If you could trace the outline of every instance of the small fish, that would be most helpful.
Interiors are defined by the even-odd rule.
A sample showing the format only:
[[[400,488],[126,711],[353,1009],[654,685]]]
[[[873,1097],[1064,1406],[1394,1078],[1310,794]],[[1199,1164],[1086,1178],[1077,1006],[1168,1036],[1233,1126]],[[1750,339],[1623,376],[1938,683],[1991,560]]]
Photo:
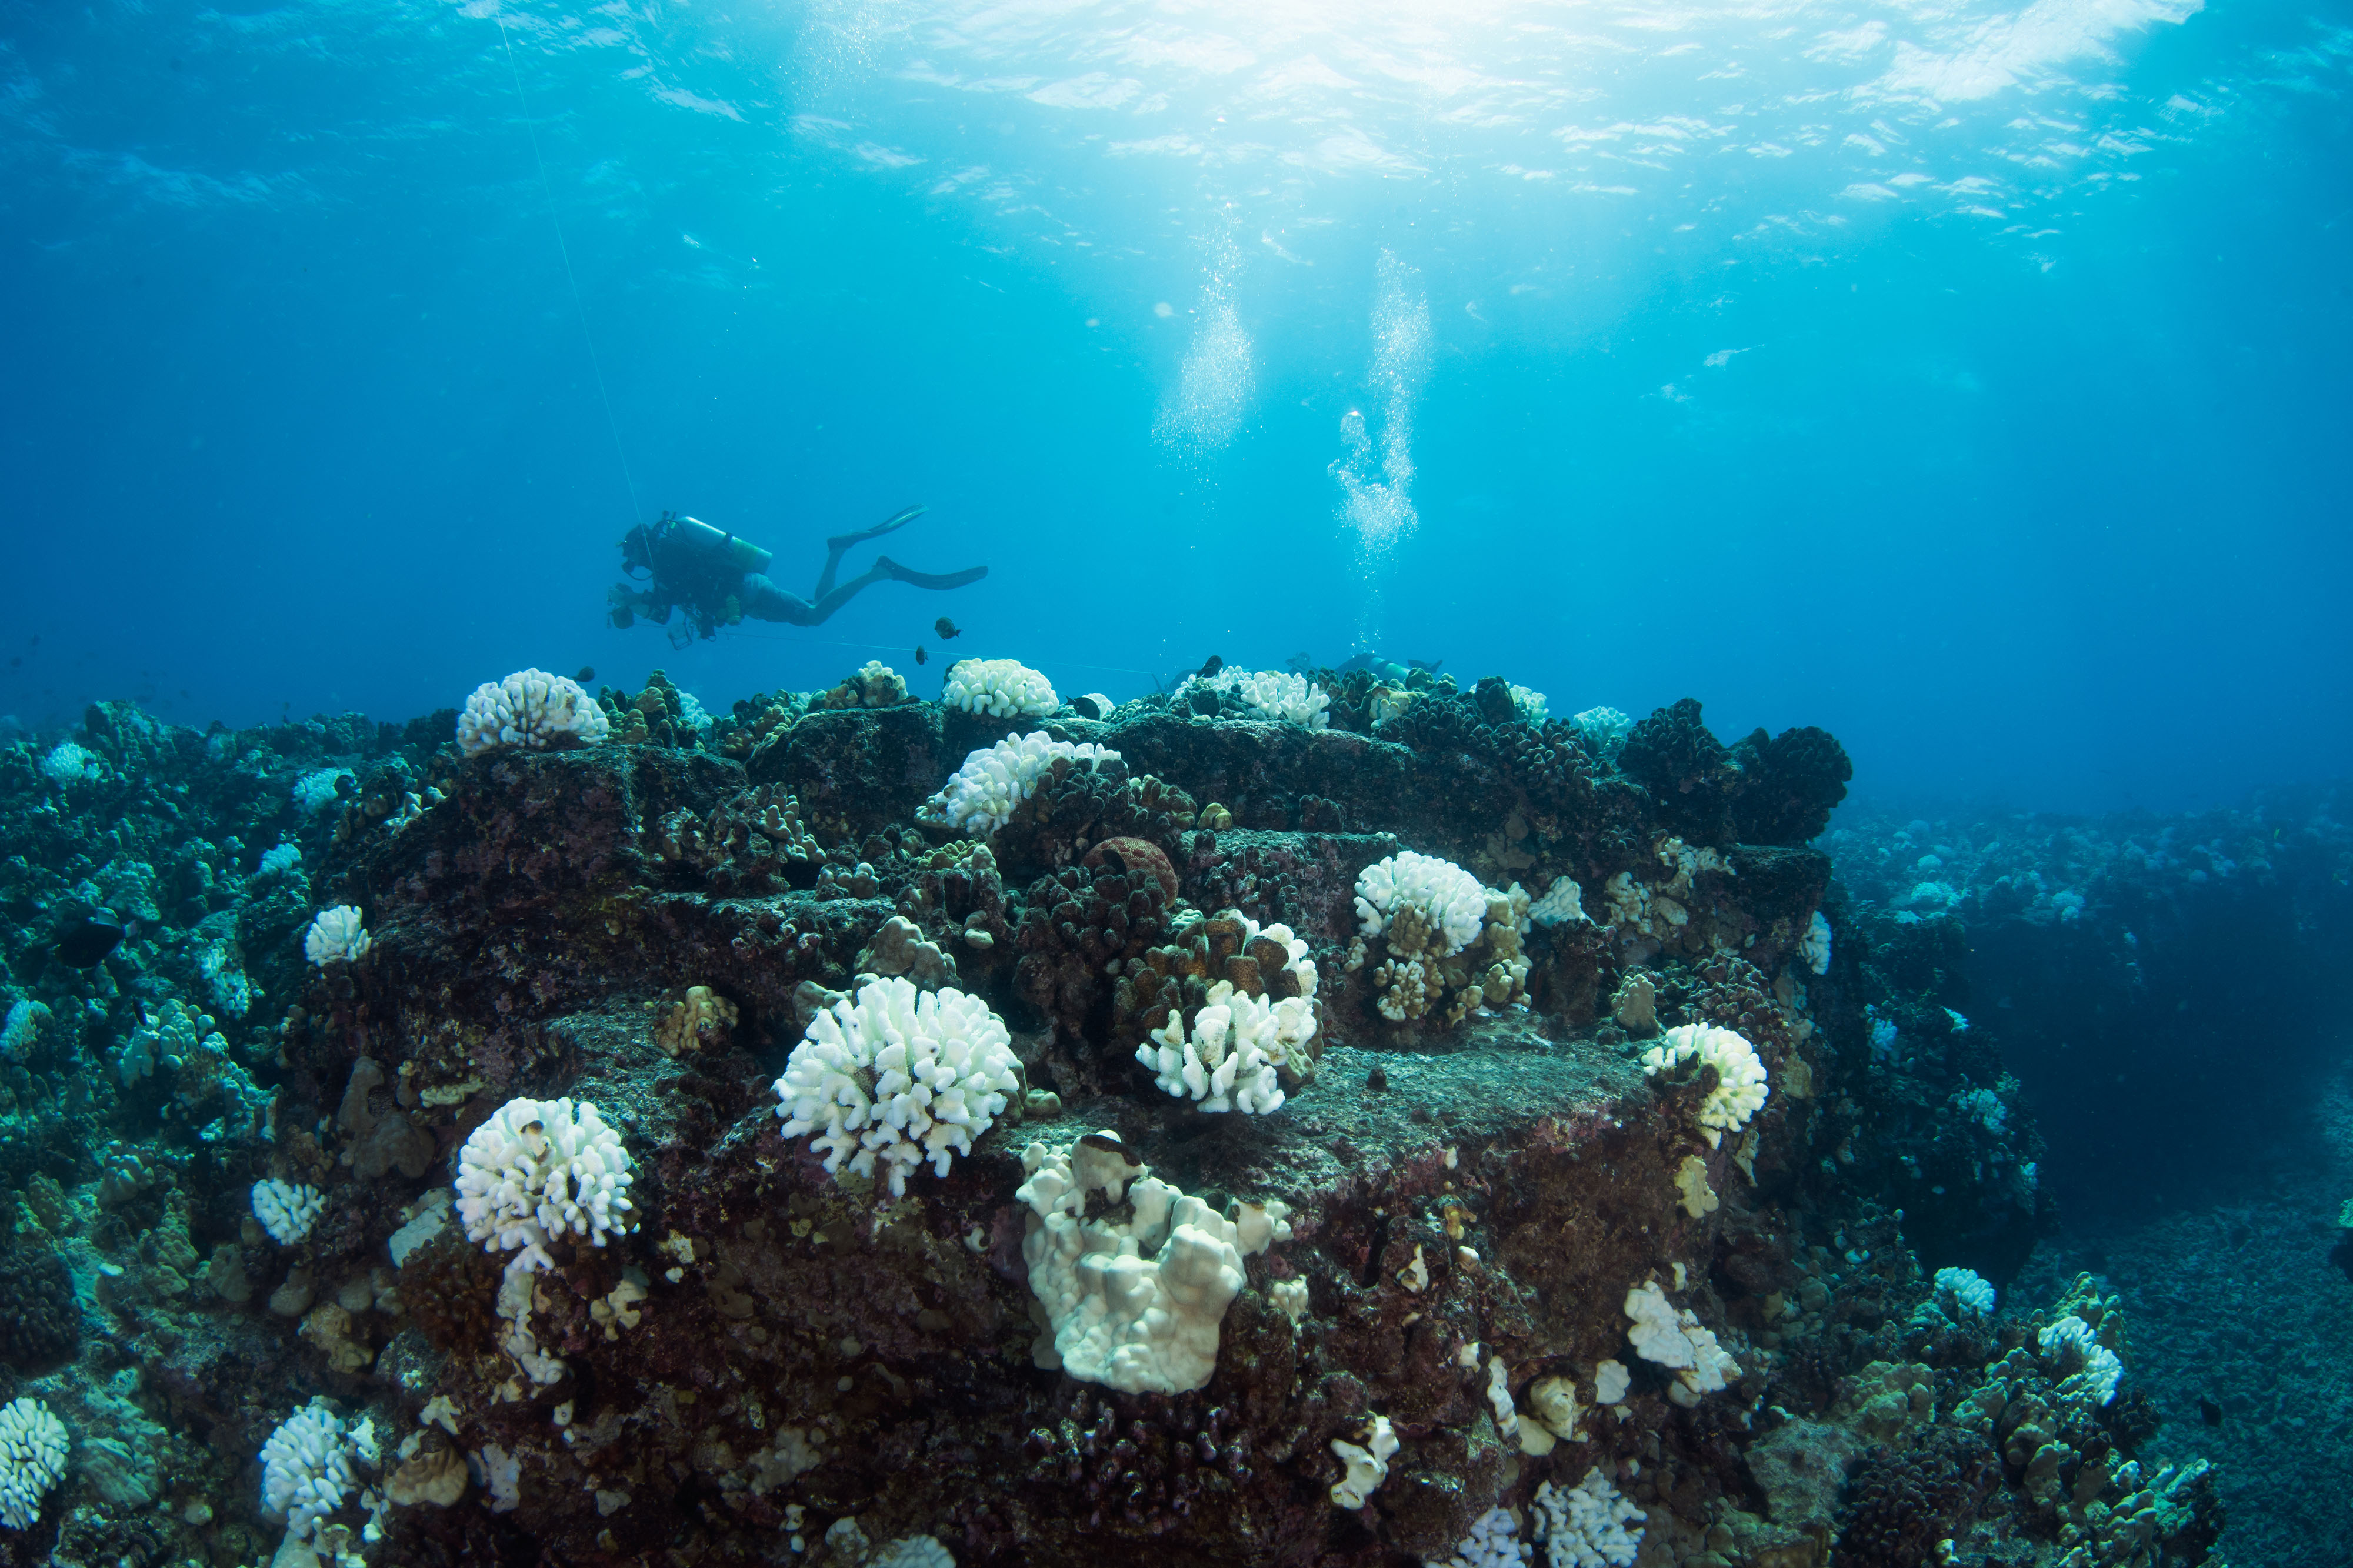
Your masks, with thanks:
[[[1220,656],[1212,654],[1197,673],[1197,678],[1206,679],[1215,677],[1223,668],[1223,661]]]
[[[117,925],[86,916],[78,923],[68,927],[55,945],[55,952],[60,961],[71,967],[86,969],[95,966],[112,952],[136,927],[136,921]]]
[[[584,686],[595,679],[596,674],[594,667],[584,665],[577,673],[575,679],[576,682]]]
[[[942,640],[950,640],[961,635],[960,630],[948,616],[943,616],[934,622],[935,632]]]
[[[918,645],[914,651],[914,658],[919,667],[927,663],[927,655],[925,649],[922,645]]]

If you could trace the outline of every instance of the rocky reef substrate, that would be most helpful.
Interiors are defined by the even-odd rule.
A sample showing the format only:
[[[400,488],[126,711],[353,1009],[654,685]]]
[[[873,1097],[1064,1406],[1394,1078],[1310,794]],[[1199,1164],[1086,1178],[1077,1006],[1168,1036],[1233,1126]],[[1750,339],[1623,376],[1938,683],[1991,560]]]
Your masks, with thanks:
[[[754,698],[711,724],[665,682],[603,696],[610,733],[592,746],[459,753],[452,713],[397,728],[345,720],[198,735],[107,704],[77,733],[0,751],[0,910],[10,957],[0,1137],[7,1225],[0,1400],[36,1399],[72,1439],[0,1564],[984,1563],[1353,1564],[1519,1561],[1662,1564],[2196,1563],[2220,1528],[2213,1470],[2140,1458],[2157,1426],[2119,1303],[2087,1276],[2015,1301],[2004,1290],[2052,1219],[2034,1117],[1959,1000],[1969,957],[1949,924],[1862,910],[1814,847],[1849,770],[1820,730],[1721,744],[1689,701],[1644,720],[1546,721],[1503,683],[1322,678],[1324,721],[1264,716],[1205,693],[1001,718],[926,702],[867,671],[833,693]],[[985,1131],[889,1185],[784,1130],[773,1085],[791,1056],[884,984],[976,997],[1003,1023],[1014,1081]],[[596,1106],[631,1180],[596,1237],[559,1184],[531,1240],[481,1245],[452,1188],[468,1146],[544,1173],[566,1100]],[[1188,1385],[1176,1353],[1075,1376],[1070,1317],[1039,1288],[1054,1170],[1075,1170],[1103,1310],[1154,1284],[1208,1373]],[[1138,1058],[1256,1008],[1271,1019],[1257,1114]],[[1062,744],[992,820],[953,821],[940,796],[972,753],[1021,734]],[[84,968],[58,947],[94,916],[126,934]],[[880,1055],[839,1092],[914,1105]],[[1748,1051],[1672,1063],[1662,1048],[1733,1034]]]

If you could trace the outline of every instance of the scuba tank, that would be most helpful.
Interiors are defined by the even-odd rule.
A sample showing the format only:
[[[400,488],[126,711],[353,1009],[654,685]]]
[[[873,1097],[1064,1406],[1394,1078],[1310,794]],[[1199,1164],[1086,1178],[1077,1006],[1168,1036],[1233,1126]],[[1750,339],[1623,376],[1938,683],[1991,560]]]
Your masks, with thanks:
[[[678,544],[698,555],[723,558],[731,568],[744,574],[765,574],[773,558],[773,553],[741,538],[691,517],[680,516],[668,520],[671,536]]]

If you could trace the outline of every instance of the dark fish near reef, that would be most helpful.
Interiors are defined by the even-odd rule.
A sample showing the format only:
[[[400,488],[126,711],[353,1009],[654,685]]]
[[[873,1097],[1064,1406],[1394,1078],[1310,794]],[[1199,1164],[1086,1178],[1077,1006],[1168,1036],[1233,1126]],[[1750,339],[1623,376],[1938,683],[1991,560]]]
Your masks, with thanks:
[[[934,622],[934,630],[942,640],[950,640],[961,635],[960,630],[948,616],[943,616]]]
[[[923,646],[918,645],[914,651],[914,658],[919,667],[927,663],[927,655]]]
[[[68,928],[55,944],[55,952],[59,961],[71,967],[86,969],[95,966],[115,949],[136,927],[135,921],[116,925],[86,916],[81,921]]]
[[[596,679],[596,672],[593,666],[583,666],[575,678],[575,681],[584,686]]]
[[[1223,667],[1223,661],[1220,656],[1212,654],[1197,673],[1197,679],[1207,679],[1212,678],[1219,672]]]

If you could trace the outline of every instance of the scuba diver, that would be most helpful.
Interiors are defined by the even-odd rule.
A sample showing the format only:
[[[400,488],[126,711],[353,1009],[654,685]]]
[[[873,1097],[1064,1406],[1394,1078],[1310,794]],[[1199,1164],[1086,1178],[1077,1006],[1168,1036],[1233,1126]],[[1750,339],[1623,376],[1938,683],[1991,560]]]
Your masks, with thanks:
[[[987,576],[986,565],[946,574],[920,574],[881,555],[866,573],[836,584],[844,554],[854,545],[897,530],[924,512],[921,505],[904,510],[871,529],[828,538],[828,558],[809,600],[781,590],[765,574],[773,553],[696,519],[666,512],[656,524],[632,528],[621,542],[623,574],[645,588],[617,584],[608,595],[608,618],[615,626],[627,630],[639,616],[668,627],[670,642],[680,647],[747,617],[808,626],[821,624],[865,586],[888,579],[937,591],[962,587]],[[681,624],[670,626],[673,608],[684,612]]]

